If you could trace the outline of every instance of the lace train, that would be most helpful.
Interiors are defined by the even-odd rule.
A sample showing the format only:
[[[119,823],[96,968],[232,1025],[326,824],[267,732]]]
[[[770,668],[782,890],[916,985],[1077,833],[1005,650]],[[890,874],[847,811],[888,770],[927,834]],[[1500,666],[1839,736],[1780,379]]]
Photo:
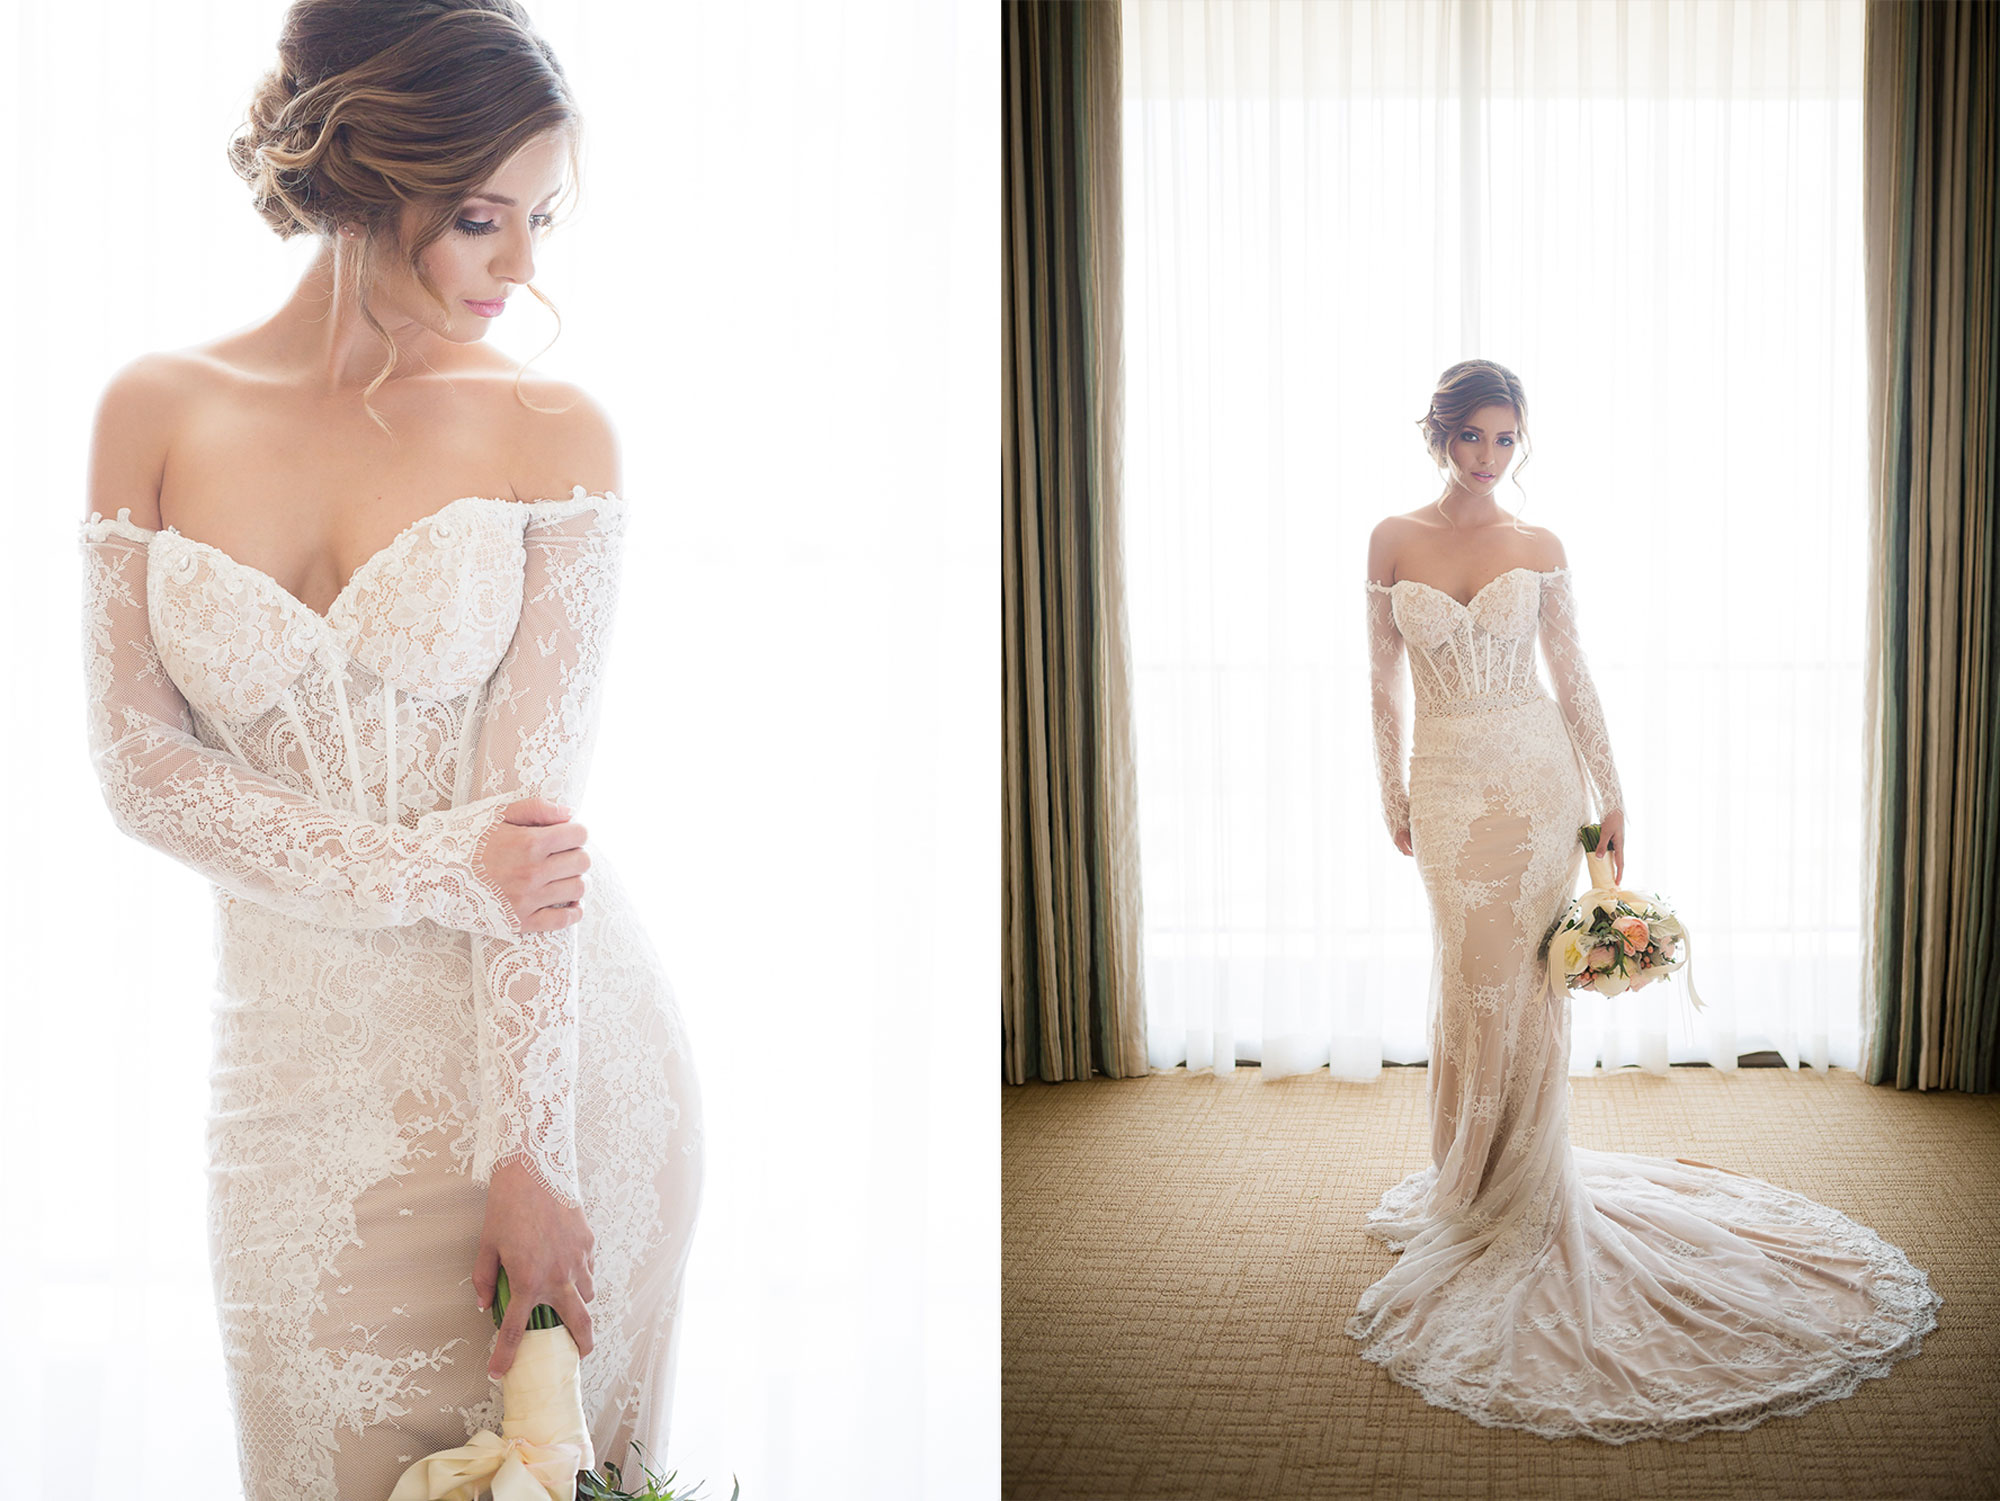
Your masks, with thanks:
[[[1743,1428],[1853,1394],[1863,1380],[1887,1376],[1894,1362],[1920,1352],[1941,1301],[1903,1252],[1836,1210],[1758,1180],[1663,1159],[1574,1149],[1542,1243],[1463,1214],[1465,1225],[1437,1227],[1425,1211],[1437,1168],[1421,1169],[1390,1189],[1370,1218],[1369,1233],[1403,1254],[1396,1272],[1368,1290],[1349,1326],[1364,1356],[1439,1405],[1488,1426],[1516,1427],[1552,1438],[1583,1436],[1614,1443]]]

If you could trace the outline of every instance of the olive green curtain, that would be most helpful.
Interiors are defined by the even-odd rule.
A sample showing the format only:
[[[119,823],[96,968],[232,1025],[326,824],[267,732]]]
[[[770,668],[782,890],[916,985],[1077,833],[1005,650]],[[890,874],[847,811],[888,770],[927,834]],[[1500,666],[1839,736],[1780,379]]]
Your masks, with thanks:
[[[1994,1090],[2000,1021],[2000,757],[2000,518],[1996,513],[2000,259],[1995,256],[1996,155],[2000,155],[2000,7],[1983,0],[1869,0],[1865,26],[1863,149],[1874,554],[1868,625],[1868,814],[1863,921],[1866,1077],[1902,1087]]]
[[[1003,6],[1003,994],[1003,1077],[1011,1082],[1145,1074],[1138,846],[1121,531],[1122,329],[1120,127],[1120,13],[1115,0],[1020,4]]]

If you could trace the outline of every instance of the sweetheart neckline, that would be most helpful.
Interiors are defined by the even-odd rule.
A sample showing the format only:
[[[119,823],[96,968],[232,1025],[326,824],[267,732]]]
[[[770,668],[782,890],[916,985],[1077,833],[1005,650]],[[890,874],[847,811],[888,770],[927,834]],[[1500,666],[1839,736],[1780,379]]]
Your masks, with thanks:
[[[559,503],[555,501],[520,501],[505,497],[466,495],[447,501],[430,512],[411,521],[392,538],[357,565],[324,612],[312,608],[261,567],[240,560],[216,544],[190,537],[171,524],[155,530],[153,536],[171,535],[183,543],[208,551],[268,584],[277,593],[324,628],[334,629],[334,615],[372,567],[380,560],[398,549],[421,526],[434,522],[459,505],[474,501],[503,505],[525,505]],[[615,492],[590,492],[578,484],[566,500],[615,499]]]
[[[1372,585],[1388,592],[1401,585],[1408,584],[1431,590],[1469,613],[1482,595],[1495,584],[1515,573],[1529,573],[1539,577],[1549,577],[1568,572],[1567,566],[1546,570],[1537,570],[1521,566],[1506,570],[1490,579],[1476,590],[1469,601],[1461,601],[1447,591],[1426,581],[1410,578],[1397,579],[1390,586]]]

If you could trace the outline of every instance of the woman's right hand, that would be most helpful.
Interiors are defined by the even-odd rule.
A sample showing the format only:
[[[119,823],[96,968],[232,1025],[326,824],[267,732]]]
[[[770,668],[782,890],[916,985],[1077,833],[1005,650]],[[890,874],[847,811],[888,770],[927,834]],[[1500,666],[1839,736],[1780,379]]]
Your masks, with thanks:
[[[1413,844],[1411,832],[1407,826],[1396,832],[1393,838],[1395,844],[1399,851],[1407,856],[1413,856]]]
[[[570,809],[533,796],[513,803],[504,808],[502,821],[491,827],[476,862],[481,876],[509,902],[522,932],[555,931],[579,922],[585,885],[583,876],[591,861],[583,848],[587,835],[584,826],[570,819]]]

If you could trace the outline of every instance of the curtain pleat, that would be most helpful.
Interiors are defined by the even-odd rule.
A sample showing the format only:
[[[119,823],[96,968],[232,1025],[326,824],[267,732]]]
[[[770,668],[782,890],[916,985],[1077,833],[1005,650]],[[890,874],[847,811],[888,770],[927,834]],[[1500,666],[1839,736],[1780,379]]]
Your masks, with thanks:
[[[1003,367],[1003,1074],[1012,1083],[1146,1073],[1140,950],[1141,914],[1120,503],[1122,424],[1119,7],[1099,2],[1016,4],[1003,8],[1004,132]]]
[[[1868,616],[1868,817],[1863,961],[1867,1078],[1904,1087],[1992,1091],[2000,1026],[2000,964],[1993,952],[2000,895],[2000,683],[2000,601],[2000,518],[1995,518],[2000,401],[1994,358],[2000,343],[2000,259],[1995,246],[1996,163],[2000,161],[2000,10],[1979,0],[1869,0],[1865,28],[1864,178],[1874,553]]]

